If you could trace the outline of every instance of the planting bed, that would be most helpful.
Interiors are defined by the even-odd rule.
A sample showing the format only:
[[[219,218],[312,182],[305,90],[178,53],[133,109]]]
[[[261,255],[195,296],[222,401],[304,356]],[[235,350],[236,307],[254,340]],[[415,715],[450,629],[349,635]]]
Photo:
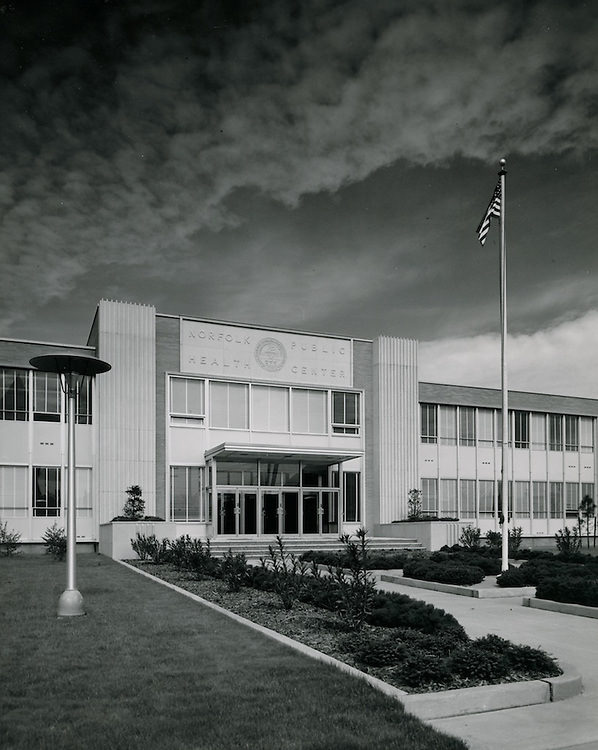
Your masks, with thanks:
[[[224,581],[218,578],[197,575],[168,563],[158,564],[136,560],[130,563],[150,574],[165,580],[261,625],[272,629],[372,675],[407,692],[424,692],[528,680],[558,675],[561,671],[555,661],[541,651],[525,646],[517,646],[495,636],[471,641],[459,625],[451,620],[440,610],[433,611],[431,621],[438,621],[437,631],[425,633],[415,627],[388,627],[385,618],[396,617],[392,602],[405,602],[409,598],[396,595],[390,604],[376,610],[375,624],[367,621],[358,632],[349,630],[334,612],[297,600],[291,609],[284,609],[276,592],[242,586],[237,592],[230,591]]]

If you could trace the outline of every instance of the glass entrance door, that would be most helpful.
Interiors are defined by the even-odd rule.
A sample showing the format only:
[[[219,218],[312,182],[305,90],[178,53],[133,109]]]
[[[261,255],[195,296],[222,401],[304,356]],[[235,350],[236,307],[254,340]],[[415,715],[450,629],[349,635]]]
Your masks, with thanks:
[[[218,504],[218,534],[237,534],[237,517],[238,513],[237,496],[236,492],[232,491],[230,492],[218,492],[217,498]]]
[[[303,534],[316,534],[320,533],[319,496],[319,492],[303,491],[303,510],[302,514],[303,526]]]
[[[262,492],[262,534],[279,534],[279,492]]]
[[[240,512],[239,516],[240,523],[239,534],[257,534],[257,494],[254,492],[242,492],[239,493]]]
[[[299,492],[289,492],[283,491],[282,494],[282,533],[287,534],[299,534]]]

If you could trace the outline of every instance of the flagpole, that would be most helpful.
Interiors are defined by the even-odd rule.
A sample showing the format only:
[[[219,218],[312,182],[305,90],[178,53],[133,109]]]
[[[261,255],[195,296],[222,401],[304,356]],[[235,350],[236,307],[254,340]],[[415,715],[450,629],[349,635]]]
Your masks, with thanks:
[[[502,157],[499,171],[501,190],[500,231],[500,300],[501,322],[501,377],[502,399],[502,459],[501,482],[502,508],[501,512],[503,521],[502,526],[502,548],[501,571],[508,571],[508,529],[509,525],[508,478],[509,432],[507,365],[507,354],[506,350],[507,336],[506,253],[505,230],[506,200],[505,186],[506,168],[506,160]]]

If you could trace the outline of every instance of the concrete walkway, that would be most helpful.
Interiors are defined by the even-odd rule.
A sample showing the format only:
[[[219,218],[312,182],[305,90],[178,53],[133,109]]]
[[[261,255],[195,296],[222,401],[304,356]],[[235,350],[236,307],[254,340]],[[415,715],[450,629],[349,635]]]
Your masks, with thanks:
[[[493,633],[515,642],[541,648],[556,657],[562,665],[570,665],[582,675],[584,691],[580,696],[553,703],[429,721],[435,728],[464,739],[472,750],[503,750],[510,747],[522,750],[598,750],[598,620],[529,608],[521,606],[522,598],[478,599],[382,582],[377,585],[383,590],[399,592],[430,603],[454,615],[473,639]]]

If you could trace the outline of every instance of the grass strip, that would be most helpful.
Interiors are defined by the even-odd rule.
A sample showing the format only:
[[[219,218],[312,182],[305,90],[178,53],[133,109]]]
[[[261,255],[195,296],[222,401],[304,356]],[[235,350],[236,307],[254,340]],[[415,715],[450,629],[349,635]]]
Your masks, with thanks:
[[[444,736],[406,713],[398,703],[332,667],[318,663],[168,589],[139,576],[101,555],[78,556],[78,586],[85,598],[86,617],[56,618],[56,606],[66,578],[65,565],[43,556],[22,556],[0,559],[0,594],[2,598],[0,664],[4,678],[0,704],[0,746],[6,750],[37,749],[148,750],[167,747],[171,750],[247,748],[254,750],[325,750],[381,747],[405,750],[464,750],[461,740]]]

